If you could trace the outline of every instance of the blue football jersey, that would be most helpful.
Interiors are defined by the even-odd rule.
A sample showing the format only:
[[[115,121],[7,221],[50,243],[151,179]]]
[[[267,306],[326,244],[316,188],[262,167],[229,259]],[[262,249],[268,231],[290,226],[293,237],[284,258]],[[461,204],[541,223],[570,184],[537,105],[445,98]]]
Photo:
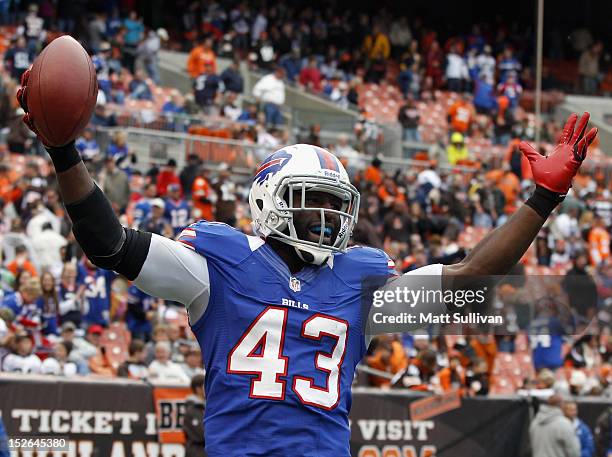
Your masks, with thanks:
[[[131,285],[128,289],[128,304],[125,318],[127,326],[134,338],[146,339],[150,336],[152,329],[152,325],[151,321],[147,319],[147,313],[153,309],[153,305],[155,298],[138,289],[135,285]]]
[[[563,359],[562,355],[564,330],[562,325],[558,318],[554,317],[538,317],[530,324],[530,337],[532,349],[532,356],[535,370],[539,370],[543,368],[554,369],[561,367],[563,364]]]
[[[175,236],[190,223],[190,209],[188,204],[184,199],[174,200],[169,198],[165,200],[165,210],[164,217],[169,221],[172,228],[174,236]]]
[[[111,284],[116,275],[113,271],[97,268],[90,272],[84,265],[78,264],[77,284],[84,284],[86,287],[84,294],[84,306],[83,319],[88,325],[95,324],[104,326],[108,326],[110,319],[111,297]]]
[[[144,198],[139,201],[136,204],[133,211],[133,223],[134,227],[139,228],[143,221],[148,218],[151,212],[151,203],[149,199]]]
[[[206,449],[209,456],[340,456],[350,456],[348,415],[351,404],[351,386],[356,365],[367,352],[363,329],[368,310],[361,300],[361,282],[364,276],[377,275],[386,277],[392,273],[388,256],[382,251],[370,248],[351,248],[346,253],[333,255],[322,267],[308,266],[293,276],[275,251],[257,237],[247,236],[225,224],[200,221],[182,231],[179,242],[207,258],[211,286],[209,303],[202,317],[190,325],[201,347],[206,371],[207,404],[205,421]]]

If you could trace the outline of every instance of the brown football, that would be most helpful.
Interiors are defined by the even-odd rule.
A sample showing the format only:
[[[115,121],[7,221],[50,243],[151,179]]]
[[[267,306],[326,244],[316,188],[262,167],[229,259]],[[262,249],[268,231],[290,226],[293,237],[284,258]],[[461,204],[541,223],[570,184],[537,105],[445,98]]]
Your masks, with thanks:
[[[98,89],[96,72],[91,59],[83,47],[73,38],[66,35],[53,40],[41,53],[34,62],[30,72],[27,84],[27,108],[42,141],[49,146],[61,146],[73,141],[89,122],[96,103]]]

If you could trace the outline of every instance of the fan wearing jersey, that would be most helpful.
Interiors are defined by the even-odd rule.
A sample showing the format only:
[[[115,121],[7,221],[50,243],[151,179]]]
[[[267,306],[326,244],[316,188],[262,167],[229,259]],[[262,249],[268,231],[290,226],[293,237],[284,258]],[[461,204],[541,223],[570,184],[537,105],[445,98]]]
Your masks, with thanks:
[[[77,283],[83,290],[82,294],[83,298],[83,320],[86,324],[91,325],[95,324],[104,326],[108,326],[110,320],[111,296],[111,284],[116,275],[114,272],[99,268],[94,264],[88,258],[84,258],[78,265],[78,270]]]
[[[181,188],[179,184],[170,184],[167,189],[167,197],[165,200],[165,208],[164,217],[171,224],[173,235],[175,238],[191,221],[191,210],[186,200],[181,197]]]
[[[143,197],[136,203],[133,212],[133,221],[132,226],[135,228],[141,228],[141,225],[144,220],[147,219],[151,211],[151,202],[156,198],[157,194],[157,188],[155,183],[150,183],[145,186]]]
[[[348,457],[350,433],[348,417],[351,404],[351,386],[356,366],[367,349],[364,328],[370,310],[361,303],[363,276],[393,277],[393,264],[383,251],[366,247],[347,247],[359,211],[359,194],[338,159],[323,148],[302,144],[287,146],[267,157],[256,171],[249,196],[254,235],[250,237],[225,224],[200,221],[185,228],[177,241],[121,227],[104,194],[93,182],[72,144],[48,149],[58,174],[59,185],[77,240],[89,258],[99,266],[121,273],[150,295],[184,303],[188,309],[190,325],[200,345],[206,372],[205,438],[207,455],[220,457],[257,456]],[[570,116],[560,143],[546,159],[525,143],[521,146],[530,161],[538,190],[507,222],[484,238],[460,264],[450,266],[430,265],[391,280],[394,285],[417,285],[424,274],[438,278],[438,287],[451,287],[467,275],[504,275],[518,261],[569,188],[596,130],[585,135],[589,115],[585,114],[576,128],[577,115]]]

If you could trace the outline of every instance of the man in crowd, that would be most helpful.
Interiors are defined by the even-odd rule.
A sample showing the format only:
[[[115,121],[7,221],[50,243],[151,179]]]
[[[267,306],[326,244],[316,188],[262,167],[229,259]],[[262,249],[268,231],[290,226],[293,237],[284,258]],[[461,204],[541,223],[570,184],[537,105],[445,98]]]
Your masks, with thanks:
[[[533,453],[533,457],[581,457],[580,452],[580,444],[571,420],[564,416],[562,409],[562,398],[558,395],[554,395],[549,398],[547,402],[540,405],[540,409],[534,418],[529,428]]]
[[[164,217],[171,224],[173,236],[177,235],[191,222],[191,208],[185,199],[181,197],[181,189],[180,184],[170,184],[167,189],[167,197],[165,200],[165,208]]]
[[[205,72],[206,67],[210,67],[210,71],[215,74],[216,70],[216,56],[212,48],[213,43],[211,38],[207,37],[199,41],[198,45],[192,49],[188,57],[187,64],[187,70],[191,77],[194,79],[198,77]]]
[[[588,426],[578,416],[578,407],[576,401],[565,401],[562,407],[564,415],[571,421],[580,445],[580,457],[594,457],[595,446],[592,432]]]
[[[280,107],[285,103],[285,85],[283,80],[284,74],[284,68],[277,66],[274,71],[264,76],[257,82],[253,88],[253,95],[259,102],[263,104],[263,108],[266,120],[266,124],[271,125],[278,125],[283,124],[283,119]]]
[[[185,457],[202,457],[207,455],[204,450],[205,446],[203,423],[205,407],[204,382],[204,375],[198,374],[191,378],[191,385],[192,394],[186,400],[186,407],[183,419],[183,430],[186,439],[185,448]]]

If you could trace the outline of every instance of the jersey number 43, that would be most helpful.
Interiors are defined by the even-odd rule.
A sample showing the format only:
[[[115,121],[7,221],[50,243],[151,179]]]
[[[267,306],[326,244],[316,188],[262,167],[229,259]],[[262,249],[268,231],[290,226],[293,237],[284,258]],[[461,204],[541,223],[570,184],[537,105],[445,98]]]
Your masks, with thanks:
[[[251,381],[250,398],[285,400],[286,381],[280,378],[287,375],[289,359],[283,355],[283,348],[288,309],[269,306],[257,317],[245,332],[229,354],[227,372],[231,374],[256,375]],[[317,352],[315,359],[316,368],[328,374],[325,388],[315,386],[313,378],[297,375],[293,377],[292,388],[302,403],[329,410],[337,406],[340,396],[340,369],[345,354],[348,325],[346,321],[319,314],[315,314],[303,322],[301,336],[306,339],[320,340],[325,336],[335,339],[335,344],[331,353]]]

